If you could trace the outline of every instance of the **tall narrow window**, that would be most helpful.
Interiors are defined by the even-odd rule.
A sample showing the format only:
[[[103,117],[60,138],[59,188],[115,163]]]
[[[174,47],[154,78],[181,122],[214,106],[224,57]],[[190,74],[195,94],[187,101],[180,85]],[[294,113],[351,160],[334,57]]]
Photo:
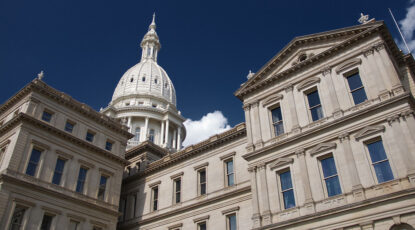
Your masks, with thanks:
[[[181,178],[178,178],[174,180],[174,203],[180,203],[181,201]]]
[[[226,161],[225,160],[226,172],[226,182],[227,186],[231,186],[234,185],[234,170],[233,159],[231,159]]]
[[[70,133],[74,132],[73,131],[74,125],[76,125],[72,122],[68,121],[66,121],[65,128],[64,130]]]
[[[113,142],[109,140],[107,140],[105,145],[105,149],[109,151],[111,151],[112,150]]]
[[[361,79],[359,74],[358,72],[354,74],[347,77],[347,80],[349,85],[350,91],[352,95],[354,102],[356,105],[361,103],[368,99],[367,98]]]
[[[70,220],[69,227],[68,229],[71,230],[79,230],[79,227],[80,223],[76,221],[72,220]]]
[[[271,111],[272,115],[272,120],[274,128],[275,136],[278,136],[284,133],[283,120],[282,118],[281,107],[277,107]]]
[[[155,133],[154,129],[150,129],[149,134],[149,141],[154,142],[154,139]]]
[[[374,167],[375,173],[379,183],[385,182],[394,179],[392,171],[383,145],[382,140],[379,140],[374,142],[367,144],[367,147],[369,151],[373,167]]]
[[[199,195],[205,195],[206,193],[206,169],[202,169],[198,171],[199,181]]]
[[[52,179],[52,183],[58,185],[60,185],[63,172],[65,163],[66,161],[60,158],[58,158],[55,167],[54,174]]]
[[[105,196],[105,194],[107,183],[108,177],[107,177],[103,175],[101,175],[100,179],[100,183],[98,193],[98,199],[103,200],[104,200]]]
[[[135,132],[134,141],[139,141],[140,139],[140,134],[141,130],[140,127],[136,127]]]
[[[198,225],[198,230],[207,230],[207,227],[206,222],[200,222],[202,223],[198,223],[198,224],[197,227]]]
[[[42,120],[48,122],[50,122],[52,117],[52,113],[45,110],[44,112],[43,110],[42,116]]]
[[[289,209],[290,208],[295,207],[295,203],[294,194],[290,171],[286,171],[284,172],[279,174],[280,180],[281,190],[284,206],[285,209]]]
[[[38,149],[34,148],[33,147],[32,152],[29,161],[26,171],[26,174],[31,176],[35,176],[36,170],[40,159],[41,153],[42,151]]]
[[[231,215],[227,215],[227,230],[237,230],[237,225],[236,214],[229,214]]]
[[[52,216],[45,214],[43,217],[41,225],[40,230],[49,230],[51,229],[52,219],[53,221],[53,216]]]
[[[324,180],[326,185],[328,197],[333,196],[340,194],[341,194],[341,189],[338,176],[334,158],[331,156],[320,160],[323,173]]]
[[[307,94],[308,104],[309,104],[309,108],[313,122],[321,119],[324,117],[322,108],[318,92],[318,90],[315,90]]]
[[[84,190],[84,186],[85,182],[88,169],[87,169],[83,167],[81,167],[79,171],[77,183],[76,190],[76,192],[83,193]]]
[[[9,229],[12,230],[18,230],[22,229],[23,220],[25,212],[26,212],[26,208],[16,205],[16,206],[13,213],[10,224]]]
[[[154,187],[152,189],[152,210],[154,211],[158,210],[158,186]]]
[[[95,135],[93,132],[89,131],[87,131],[85,139],[90,142],[93,142],[94,138],[94,134]]]

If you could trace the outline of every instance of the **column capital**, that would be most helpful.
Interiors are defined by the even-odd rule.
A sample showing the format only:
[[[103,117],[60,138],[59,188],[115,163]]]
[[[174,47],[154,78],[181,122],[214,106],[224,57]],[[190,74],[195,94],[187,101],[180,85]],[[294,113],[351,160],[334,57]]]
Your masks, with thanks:
[[[288,92],[286,93],[291,92],[293,91],[293,84],[290,84],[288,85],[284,88],[285,92]]]
[[[249,104],[244,104],[243,107],[244,111],[249,111],[251,107],[251,105]]]
[[[255,172],[257,167],[258,166],[250,166],[249,168],[248,166],[248,171],[251,173]]]
[[[390,125],[391,124],[396,121],[399,121],[400,116],[398,115],[394,115],[389,117],[388,116],[387,121]]]
[[[361,52],[363,53],[365,57],[367,57],[373,54],[374,52],[374,48],[372,47],[365,49]]]
[[[300,148],[296,150],[295,153],[297,156],[298,157],[306,155],[305,154],[305,149],[304,148]]]
[[[258,107],[259,103],[259,101],[255,101],[251,103],[251,108],[253,108],[253,109]]]
[[[264,162],[262,162],[260,163],[255,167],[259,170],[265,169],[266,164]]]
[[[372,47],[377,51],[379,51],[385,48],[385,43],[384,42],[380,42],[376,44]]]
[[[349,140],[350,138],[350,134],[348,132],[345,132],[341,133],[338,137],[340,140],[342,142],[346,140]]]
[[[404,118],[408,117],[413,116],[415,115],[415,111],[411,109],[406,111],[405,111],[400,114],[400,116],[404,117]]]
[[[326,66],[322,68],[321,67],[320,71],[323,76],[329,75],[331,72],[331,67],[330,66]]]

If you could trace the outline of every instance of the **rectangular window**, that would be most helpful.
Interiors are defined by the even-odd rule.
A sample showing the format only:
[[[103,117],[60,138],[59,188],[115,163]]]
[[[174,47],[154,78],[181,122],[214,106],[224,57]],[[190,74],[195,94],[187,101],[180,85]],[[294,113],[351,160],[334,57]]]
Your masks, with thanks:
[[[113,150],[112,149],[113,143],[110,141],[106,141],[105,149],[109,151]]]
[[[198,223],[198,230],[206,230],[207,228],[206,222],[200,222],[202,223]]]
[[[16,206],[13,213],[10,224],[9,229],[12,230],[18,230],[22,229],[23,220],[25,212],[26,212],[26,208],[16,205]]]
[[[104,200],[105,196],[105,194],[107,183],[108,177],[101,175],[100,179],[100,183],[98,193],[98,199],[103,200]]]
[[[227,230],[237,230],[237,227],[236,214],[229,214],[231,215],[227,215]]]
[[[294,207],[295,207],[295,203],[294,194],[290,171],[286,171],[284,172],[279,174],[280,180],[281,191],[284,205],[284,208],[287,209]]]
[[[356,73],[351,75],[347,77],[347,80],[349,85],[350,91],[352,95],[354,102],[356,105],[361,103],[367,100],[367,98],[361,79],[359,74],[358,72]]]
[[[149,141],[154,142],[155,133],[154,129],[150,129],[149,134]]]
[[[47,111],[43,111],[42,118],[43,121],[50,122],[52,117],[52,113]]]
[[[33,147],[32,152],[29,161],[26,171],[26,174],[31,176],[35,176],[36,171],[40,158],[42,151],[38,149],[34,148]]]
[[[375,171],[375,173],[379,183],[385,182],[394,179],[392,171],[383,145],[382,140],[379,140],[368,144],[367,143],[367,147],[370,154],[371,161]]]
[[[44,215],[42,221],[41,225],[40,230],[50,230],[53,218],[53,216],[48,215]]]
[[[72,220],[70,220],[69,227],[68,229],[71,230],[79,230],[79,227],[80,223],[76,221]]]
[[[88,131],[86,135],[85,139],[90,142],[93,142],[94,136],[95,134],[90,131]]]
[[[52,179],[52,183],[58,185],[60,185],[63,172],[65,163],[66,161],[60,158],[58,158],[55,167],[54,174]]]
[[[328,196],[334,196],[342,193],[340,185],[334,158],[331,156],[320,160],[323,173],[324,180],[326,185],[327,191]]]
[[[65,128],[64,130],[70,133],[72,133],[74,128],[75,124],[69,121],[66,121]]]
[[[275,136],[278,136],[284,133],[283,120],[282,118],[281,107],[277,107],[271,111],[272,117],[272,121],[274,128]]]
[[[308,104],[309,104],[309,108],[313,122],[321,119],[324,117],[322,108],[318,92],[318,90],[315,90],[307,94]]]
[[[152,210],[154,211],[158,210],[158,185],[157,187],[153,187],[152,190]]]
[[[226,182],[227,186],[231,186],[234,185],[234,172],[233,159],[225,161],[226,171]]]
[[[174,180],[174,202],[176,203],[180,203],[181,201],[181,178],[179,178]]]
[[[87,169],[83,167],[81,167],[79,171],[77,183],[76,190],[76,192],[83,193],[84,189],[84,185],[86,180],[86,177],[88,169]]]
[[[140,139],[140,131],[141,131],[140,127],[136,127],[135,132],[134,141],[139,141]]]
[[[206,169],[202,169],[198,171],[199,181],[199,195],[205,195],[206,193]]]

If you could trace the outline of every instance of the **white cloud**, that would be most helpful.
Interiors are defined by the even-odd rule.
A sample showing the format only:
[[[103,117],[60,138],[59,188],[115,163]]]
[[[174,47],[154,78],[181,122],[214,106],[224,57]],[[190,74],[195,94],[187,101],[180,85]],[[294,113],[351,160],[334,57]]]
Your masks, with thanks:
[[[192,145],[208,138],[213,135],[223,132],[231,128],[226,117],[225,117],[221,111],[214,111],[213,113],[209,113],[205,115],[199,120],[195,120],[187,119],[184,123],[187,133],[185,141],[183,143],[184,146]]]
[[[411,0],[410,3],[409,7],[406,9],[407,11],[405,18],[399,21],[401,31],[407,43],[409,48],[412,52],[415,51],[415,42],[414,38],[415,24],[415,1]],[[406,51],[406,48],[403,42],[404,41],[399,41],[397,45],[401,48],[399,49]]]

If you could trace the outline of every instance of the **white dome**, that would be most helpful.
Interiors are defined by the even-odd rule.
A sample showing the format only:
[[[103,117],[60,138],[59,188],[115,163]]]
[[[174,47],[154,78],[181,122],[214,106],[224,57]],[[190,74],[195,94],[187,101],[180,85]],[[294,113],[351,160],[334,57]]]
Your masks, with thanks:
[[[150,95],[155,97],[164,99],[170,103],[176,106],[176,95],[174,87],[170,79],[164,69],[160,66],[154,60],[149,58],[150,59],[142,59],[139,63],[127,70],[120,80],[115,90],[112,99],[113,103],[119,98],[126,96],[133,96],[138,97],[146,95]]]

